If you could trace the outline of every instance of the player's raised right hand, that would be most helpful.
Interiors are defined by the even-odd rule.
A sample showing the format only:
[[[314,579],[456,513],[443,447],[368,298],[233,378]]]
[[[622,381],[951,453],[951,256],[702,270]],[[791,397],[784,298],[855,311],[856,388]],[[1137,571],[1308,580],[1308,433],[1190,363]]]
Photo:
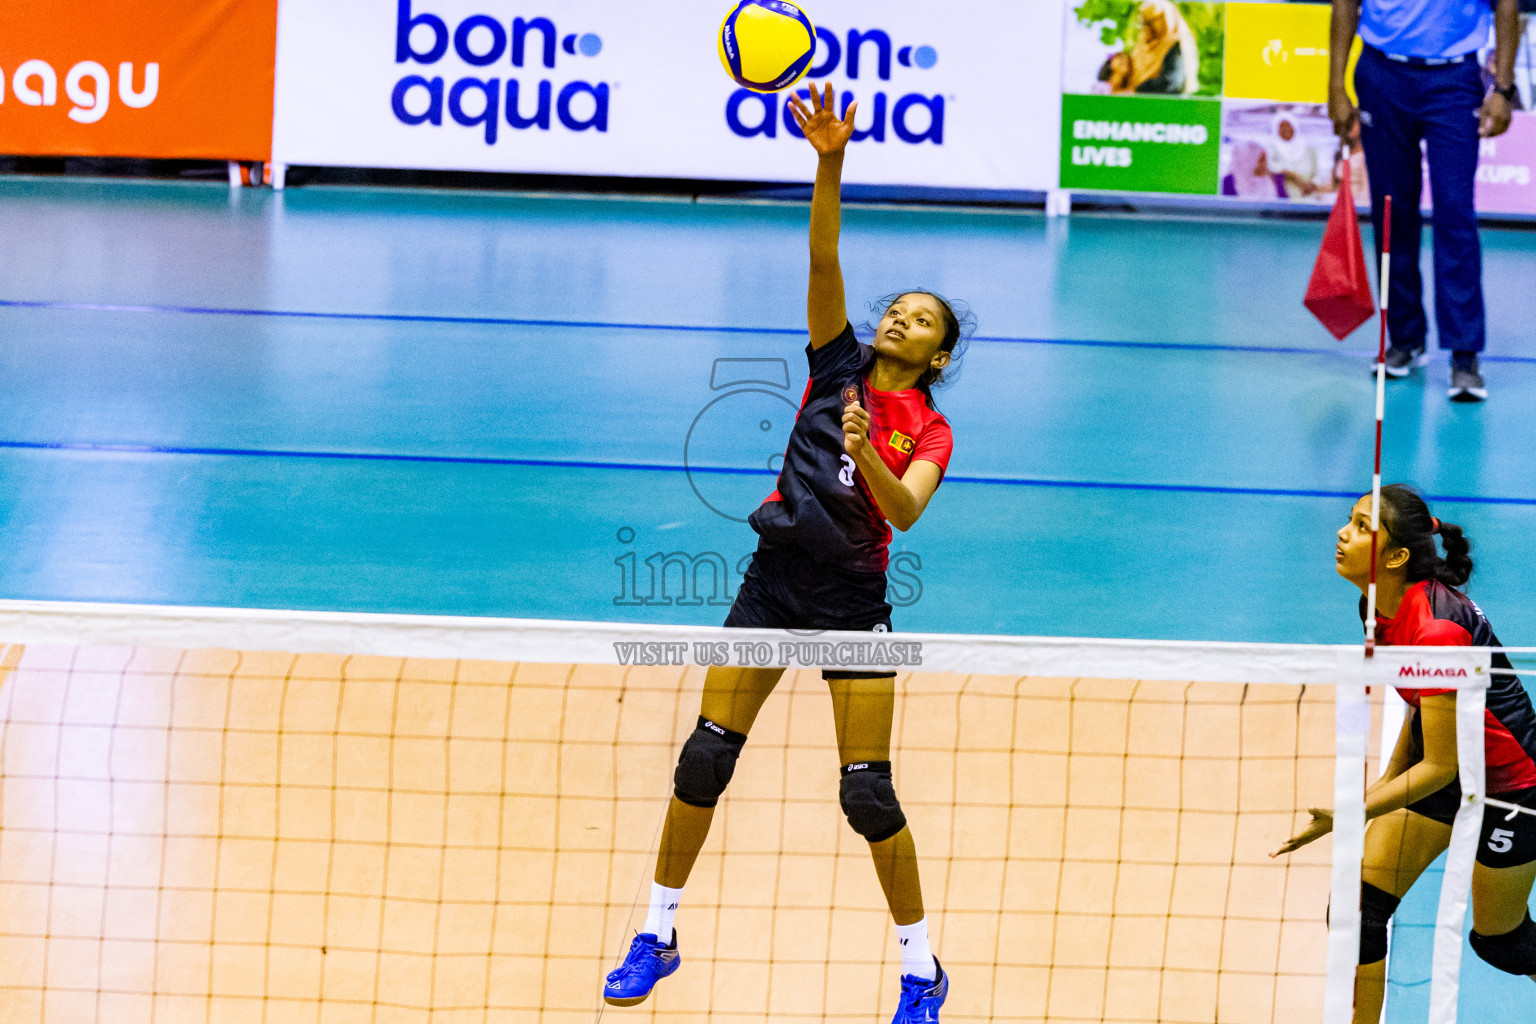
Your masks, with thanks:
[[[840,153],[845,149],[854,129],[854,118],[858,105],[856,101],[850,104],[843,118],[839,119],[834,112],[835,91],[831,83],[825,83],[823,95],[813,84],[810,88],[811,107],[799,95],[791,94],[789,104],[801,133],[822,156]]]

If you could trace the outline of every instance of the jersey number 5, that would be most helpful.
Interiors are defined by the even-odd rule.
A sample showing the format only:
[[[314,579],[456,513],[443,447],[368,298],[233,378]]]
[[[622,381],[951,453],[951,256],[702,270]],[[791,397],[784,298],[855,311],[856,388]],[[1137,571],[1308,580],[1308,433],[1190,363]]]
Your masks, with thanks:
[[[853,460],[848,454],[842,454],[841,459],[843,466],[839,473],[839,479],[841,483],[848,487],[852,487],[854,483],[853,477],[855,469],[855,464]]]
[[[1513,838],[1515,834],[1512,830],[1502,829],[1492,829],[1487,845],[1490,850],[1497,853],[1507,853],[1513,848]]]

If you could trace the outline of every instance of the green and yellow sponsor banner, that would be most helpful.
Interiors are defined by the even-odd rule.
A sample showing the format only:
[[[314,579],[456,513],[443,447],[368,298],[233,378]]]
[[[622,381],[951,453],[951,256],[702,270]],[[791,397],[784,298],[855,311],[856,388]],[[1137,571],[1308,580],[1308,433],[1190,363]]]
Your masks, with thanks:
[[[1085,95],[1066,94],[1062,99],[1061,188],[1120,191],[1216,194],[1220,141],[1221,101],[1212,99]]]
[[[1326,4],[1270,3],[1227,3],[1226,12],[1224,95],[1233,98],[1260,99],[1292,103],[1326,103],[1330,53],[1330,6]],[[1356,39],[1350,55],[1347,80],[1352,82],[1354,62],[1359,58],[1360,42]]]

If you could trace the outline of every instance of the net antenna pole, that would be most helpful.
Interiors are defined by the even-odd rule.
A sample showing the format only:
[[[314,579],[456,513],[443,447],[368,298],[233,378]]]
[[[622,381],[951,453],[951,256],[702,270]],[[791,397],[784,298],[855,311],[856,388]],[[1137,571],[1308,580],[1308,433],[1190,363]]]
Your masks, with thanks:
[[[1381,487],[1382,427],[1384,415],[1385,360],[1387,344],[1387,317],[1390,275],[1390,255],[1392,198],[1390,194],[1385,197],[1383,220],[1381,266],[1379,281],[1379,342],[1376,366],[1375,430],[1371,509],[1371,548],[1365,629],[1365,658],[1374,657],[1376,642],[1376,599]]]
[[[1370,714],[1366,682],[1376,647],[1376,601],[1380,514],[1382,429],[1384,415],[1385,365],[1390,264],[1391,195],[1385,198],[1379,290],[1379,339],[1376,369],[1375,434],[1371,505],[1371,556],[1368,581],[1363,663],[1341,664],[1335,691],[1335,740],[1334,825],[1330,888],[1331,893],[1323,1024],[1350,1024],[1354,1015],[1354,988],[1358,957],[1361,917],[1359,908],[1365,832],[1364,783]]]

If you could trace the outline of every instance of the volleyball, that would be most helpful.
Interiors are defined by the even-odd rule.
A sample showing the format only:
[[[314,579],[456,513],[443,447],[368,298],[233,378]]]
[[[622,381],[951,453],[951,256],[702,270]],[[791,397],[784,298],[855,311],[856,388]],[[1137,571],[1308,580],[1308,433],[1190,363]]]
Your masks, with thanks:
[[[787,0],[739,0],[724,17],[719,34],[719,57],[728,74],[743,87],[761,93],[777,92],[791,86],[805,74],[810,65],[815,47],[815,28],[803,10]]]

